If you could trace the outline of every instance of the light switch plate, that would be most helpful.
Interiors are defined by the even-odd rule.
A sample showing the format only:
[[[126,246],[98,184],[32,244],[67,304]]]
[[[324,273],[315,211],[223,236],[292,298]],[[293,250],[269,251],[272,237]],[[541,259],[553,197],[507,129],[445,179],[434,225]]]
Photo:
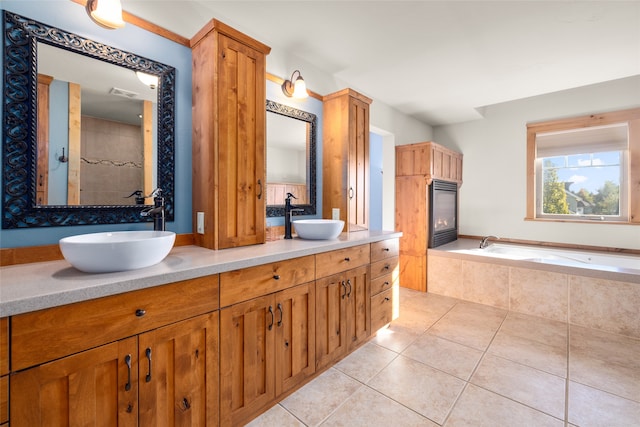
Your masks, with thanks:
[[[204,216],[204,212],[197,212],[197,219],[196,217],[197,223],[197,233],[199,234],[203,234],[205,233],[204,224],[204,220],[205,220]]]

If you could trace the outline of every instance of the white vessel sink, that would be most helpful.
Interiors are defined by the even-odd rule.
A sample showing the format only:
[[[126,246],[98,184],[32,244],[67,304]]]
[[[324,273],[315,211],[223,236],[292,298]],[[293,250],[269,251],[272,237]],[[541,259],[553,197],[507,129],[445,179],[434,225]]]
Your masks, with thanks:
[[[64,258],[77,269],[89,273],[102,273],[131,270],[151,266],[160,262],[168,255],[175,241],[175,233],[168,231],[123,231],[121,232],[107,232],[77,235],[64,238],[59,241],[59,245]]]
[[[305,220],[301,220],[293,221],[293,224],[295,231],[300,238],[314,240],[323,240],[334,239],[338,237],[344,228],[344,221],[340,220],[318,219],[309,219]]]

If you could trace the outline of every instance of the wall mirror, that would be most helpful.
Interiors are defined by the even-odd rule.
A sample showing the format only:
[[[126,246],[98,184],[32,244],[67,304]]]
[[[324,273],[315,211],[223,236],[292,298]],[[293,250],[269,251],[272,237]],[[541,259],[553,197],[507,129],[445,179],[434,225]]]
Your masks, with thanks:
[[[266,122],[267,132],[267,217],[275,217],[284,216],[284,206],[286,194],[291,192],[297,199],[292,202],[297,207],[305,210],[300,215],[316,215],[316,157],[317,115],[268,100],[266,104],[267,118]]]
[[[3,213],[2,228],[128,223],[147,221],[139,215],[144,206],[124,198],[137,190],[147,195],[151,188],[162,187],[166,200],[166,218],[173,221],[174,207],[174,162],[175,72],[174,68],[30,19],[3,11],[4,30],[3,175]],[[96,138],[98,131],[105,132],[105,122],[118,122],[118,129],[113,130],[91,147],[89,141]],[[135,135],[135,148],[126,138],[113,143],[114,135],[127,133],[121,127],[130,125],[129,134]],[[78,60],[88,61],[70,68],[82,69],[80,74],[58,70],[61,63],[74,63]],[[136,78],[136,71],[157,77],[157,84],[143,84]],[[82,78],[90,75],[104,87],[97,89]],[[117,118],[115,113],[125,113],[129,118]],[[118,79],[107,81],[102,72]],[[49,105],[51,111],[43,113],[42,105]],[[131,81],[127,83],[119,76],[127,76]],[[61,115],[59,121],[48,113]]]

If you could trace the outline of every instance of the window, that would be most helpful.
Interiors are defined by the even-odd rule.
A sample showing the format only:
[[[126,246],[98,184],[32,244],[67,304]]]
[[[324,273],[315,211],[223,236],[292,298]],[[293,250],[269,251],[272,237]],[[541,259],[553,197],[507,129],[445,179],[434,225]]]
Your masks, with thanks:
[[[563,220],[568,221],[609,221],[625,223],[640,223],[640,188],[629,188],[640,181],[640,109],[616,112],[528,125],[528,146],[527,219]]]

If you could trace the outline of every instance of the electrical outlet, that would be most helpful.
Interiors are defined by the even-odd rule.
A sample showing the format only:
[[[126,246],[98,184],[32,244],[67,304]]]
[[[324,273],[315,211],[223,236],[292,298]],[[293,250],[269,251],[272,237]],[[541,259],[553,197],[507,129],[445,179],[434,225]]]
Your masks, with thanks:
[[[197,233],[200,234],[204,234],[205,232],[204,221],[205,223],[204,212],[197,212],[197,219],[196,217],[197,223]]]

